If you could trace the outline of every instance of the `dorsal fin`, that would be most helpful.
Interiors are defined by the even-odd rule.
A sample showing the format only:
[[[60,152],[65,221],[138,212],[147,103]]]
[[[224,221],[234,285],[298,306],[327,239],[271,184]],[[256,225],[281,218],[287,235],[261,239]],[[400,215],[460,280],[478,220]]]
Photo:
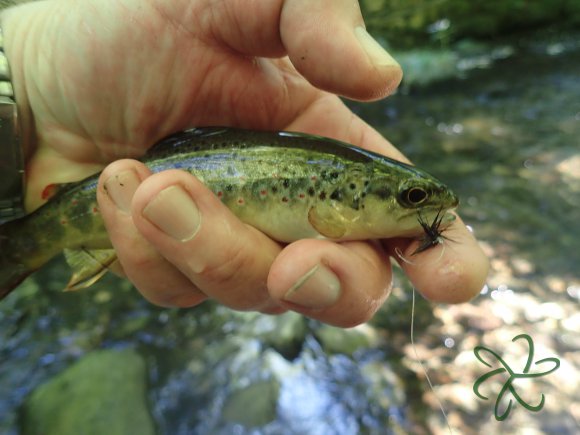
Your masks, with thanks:
[[[64,252],[65,258],[73,272],[69,282],[65,288],[65,291],[73,291],[83,289],[93,284],[97,281],[107,272],[109,268],[117,259],[116,253],[114,249],[97,249],[93,250],[79,249],[74,250],[66,249]]]

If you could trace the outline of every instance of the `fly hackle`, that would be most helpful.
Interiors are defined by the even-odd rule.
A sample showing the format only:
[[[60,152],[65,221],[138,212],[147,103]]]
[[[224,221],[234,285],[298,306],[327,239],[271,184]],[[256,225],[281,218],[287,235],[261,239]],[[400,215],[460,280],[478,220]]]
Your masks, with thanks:
[[[442,234],[446,228],[441,228],[445,213],[441,207],[431,223],[427,222],[420,211],[418,214],[418,221],[424,231],[424,235],[419,239],[420,245],[413,251],[412,256],[425,251],[439,244],[443,244],[445,240],[452,240]]]

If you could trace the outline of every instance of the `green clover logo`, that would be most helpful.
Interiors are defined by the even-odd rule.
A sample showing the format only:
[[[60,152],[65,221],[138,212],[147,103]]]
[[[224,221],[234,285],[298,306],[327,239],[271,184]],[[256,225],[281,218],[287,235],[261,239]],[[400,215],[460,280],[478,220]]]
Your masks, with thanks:
[[[491,371],[478,378],[473,387],[474,393],[480,398],[487,401],[489,397],[486,397],[479,392],[479,387],[488,379],[498,374],[506,372],[510,374],[507,381],[503,386],[497,398],[494,412],[496,420],[501,421],[505,420],[509,415],[512,409],[514,403],[511,397],[506,411],[499,415],[499,408],[501,400],[507,391],[526,409],[533,412],[538,412],[543,408],[545,401],[545,397],[542,392],[539,404],[533,405],[525,402],[516,391],[513,385],[514,381],[519,378],[534,378],[547,375],[558,369],[560,365],[560,360],[554,357],[545,358],[535,362],[536,367],[547,362],[554,362],[553,368],[542,372],[534,373],[529,373],[534,356],[534,344],[532,338],[526,334],[520,334],[513,338],[512,342],[522,339],[527,341],[529,350],[527,362],[522,373],[515,373],[509,366],[497,353],[490,349],[483,346],[477,346],[474,350],[474,354],[478,360],[488,367],[492,368],[491,364],[485,361],[481,355],[483,351],[487,352],[497,360],[503,367]]]

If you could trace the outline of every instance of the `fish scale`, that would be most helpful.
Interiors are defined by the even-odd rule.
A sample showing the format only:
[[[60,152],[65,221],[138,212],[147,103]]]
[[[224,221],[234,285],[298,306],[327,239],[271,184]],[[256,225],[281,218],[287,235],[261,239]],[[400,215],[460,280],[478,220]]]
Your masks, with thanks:
[[[156,144],[141,160],[154,172],[170,169],[184,170],[196,176],[240,219],[278,241],[287,243],[304,238],[325,238],[338,241],[420,236],[425,232],[424,223],[436,218],[443,227],[453,221],[453,214],[445,213],[458,205],[457,197],[449,188],[425,171],[367,150],[328,138],[298,133],[257,131],[218,127],[194,128],[172,135]],[[27,216],[0,225],[0,298],[4,297],[31,273],[63,251],[73,270],[68,289],[85,288],[99,278],[116,258],[96,203],[96,192],[99,173],[81,181],[61,186],[47,203]]]

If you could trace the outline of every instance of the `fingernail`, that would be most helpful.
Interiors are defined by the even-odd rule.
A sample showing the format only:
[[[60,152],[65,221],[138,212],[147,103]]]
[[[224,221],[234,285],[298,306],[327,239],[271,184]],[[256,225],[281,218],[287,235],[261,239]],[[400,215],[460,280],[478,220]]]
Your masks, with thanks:
[[[122,171],[117,174],[110,177],[105,181],[104,186],[106,192],[118,209],[126,213],[130,213],[132,199],[137,188],[141,182],[135,170],[131,169]]]
[[[365,27],[359,26],[355,28],[354,32],[359,42],[373,63],[378,66],[399,66],[398,62],[368,33]]]
[[[190,195],[182,188],[178,186],[171,186],[159,192],[155,198],[143,209],[143,216],[167,235],[179,241],[187,241],[194,237],[199,229],[201,217],[198,209]]]
[[[298,280],[286,293],[283,299],[288,302],[294,303],[308,308],[319,309],[326,308],[332,305],[338,300],[341,290],[340,282],[335,274],[327,267],[321,264],[317,264]]]

